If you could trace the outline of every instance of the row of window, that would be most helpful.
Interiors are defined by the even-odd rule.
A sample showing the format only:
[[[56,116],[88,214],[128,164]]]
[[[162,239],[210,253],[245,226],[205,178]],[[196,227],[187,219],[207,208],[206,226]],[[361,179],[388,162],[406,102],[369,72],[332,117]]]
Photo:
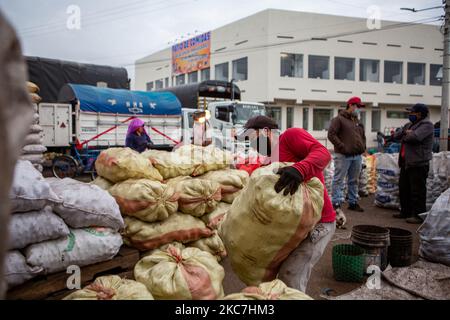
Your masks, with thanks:
[[[313,120],[312,131],[319,131],[328,130],[331,121],[334,115],[333,109],[325,108],[312,108],[313,116]],[[267,114],[277,122],[280,128],[282,127],[281,107],[268,106],[266,109]],[[371,110],[372,116],[371,131],[376,132],[381,131],[381,110]],[[387,111],[385,116],[389,119],[408,119],[408,113],[403,111],[397,111]],[[293,119],[293,107],[286,107],[286,128],[290,128],[294,126]],[[309,129],[309,108],[303,108],[303,120],[302,127],[307,130]],[[366,126],[366,110],[361,113],[361,121],[364,126]]]
[[[303,54],[282,53],[280,60],[280,77],[286,77],[303,78]],[[330,79],[330,56],[308,55],[308,78],[315,79]],[[339,80],[355,80],[355,58],[341,57],[334,57],[334,79]],[[376,82],[380,82],[380,60],[370,59],[359,59],[359,81]],[[403,84],[403,62],[399,61],[384,61],[384,83],[390,83]],[[421,63],[407,62],[407,84],[412,84],[425,85],[426,73],[426,63]],[[429,84],[439,86],[442,80],[442,64],[429,64]]]

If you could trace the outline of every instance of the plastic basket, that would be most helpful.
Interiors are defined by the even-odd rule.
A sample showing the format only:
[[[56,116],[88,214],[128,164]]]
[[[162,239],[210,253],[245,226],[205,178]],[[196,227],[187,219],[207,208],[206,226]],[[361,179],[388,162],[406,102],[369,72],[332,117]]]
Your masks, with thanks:
[[[340,244],[334,246],[332,250],[332,261],[334,276],[335,280],[339,281],[354,282],[361,282],[364,277],[364,263],[365,261],[364,250],[361,248],[351,244]]]

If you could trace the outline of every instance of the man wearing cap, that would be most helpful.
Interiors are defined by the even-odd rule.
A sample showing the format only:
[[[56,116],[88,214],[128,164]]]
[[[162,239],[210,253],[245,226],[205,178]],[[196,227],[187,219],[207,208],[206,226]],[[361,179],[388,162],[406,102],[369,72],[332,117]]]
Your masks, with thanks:
[[[335,153],[334,158],[335,172],[332,187],[332,202],[335,209],[341,211],[341,206],[344,201],[344,193],[343,195],[345,177],[347,177],[348,191],[348,209],[361,212],[365,211],[358,205],[358,178],[360,174],[362,165],[362,154],[366,152],[366,140],[364,127],[359,120],[360,108],[364,108],[365,106],[359,97],[353,97],[348,100],[346,109],[339,112],[338,116],[332,119],[328,132],[328,138],[334,146]]]
[[[271,118],[264,116],[258,116],[248,120],[245,126],[246,132],[240,136],[248,138],[251,143],[259,153],[269,157],[265,164],[278,161],[295,163],[291,166],[281,168],[278,172],[280,177],[274,188],[277,193],[283,192],[284,195],[293,194],[297,191],[301,183],[315,177],[324,183],[323,171],[331,160],[331,156],[327,149],[304,129],[296,128],[287,129],[283,134],[279,135],[277,123]],[[324,204],[321,220],[311,233],[309,238],[304,240],[297,248],[293,250],[281,266],[278,277],[289,286],[304,292],[313,267],[319,260],[333,235],[336,227],[336,215],[325,188],[324,193]]]
[[[401,212],[393,215],[397,218],[406,218],[407,223],[422,223],[422,219],[418,215],[426,211],[426,181],[429,170],[429,163],[432,158],[432,150],[434,134],[434,128],[432,122],[428,120],[429,111],[427,106],[423,104],[416,104],[408,109],[410,122],[406,125],[394,135],[394,139],[401,142],[400,154],[399,155],[400,177],[399,182],[400,202]]]

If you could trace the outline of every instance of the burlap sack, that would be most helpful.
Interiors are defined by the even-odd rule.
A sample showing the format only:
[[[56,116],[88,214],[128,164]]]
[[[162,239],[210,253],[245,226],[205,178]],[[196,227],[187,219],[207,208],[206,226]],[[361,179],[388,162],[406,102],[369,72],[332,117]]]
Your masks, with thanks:
[[[25,154],[41,154],[47,151],[47,149],[45,146],[37,144],[32,144],[28,145],[25,145],[22,150],[22,153]]]
[[[40,89],[35,83],[28,81],[26,83],[27,89],[29,93],[37,93],[41,90]]]
[[[324,188],[322,183],[317,178],[313,178],[305,183],[301,184],[297,192],[293,195],[284,196],[282,192],[276,193],[274,186],[280,176],[274,173],[281,164],[275,163],[270,166],[258,169],[252,175],[247,186],[233,203],[225,219],[220,226],[219,234],[225,245],[233,269],[242,281],[248,285],[258,285],[259,283],[273,280],[277,275],[280,265],[287,257],[306,237],[320,219],[324,201],[323,196]]]
[[[226,215],[229,210],[231,206],[232,205],[222,202],[220,202],[214,211],[203,216],[201,218],[209,228],[214,229],[218,229],[220,224],[225,219]]]
[[[249,178],[249,174],[243,170],[229,169],[222,169],[224,170],[211,171],[199,177],[199,178],[216,182],[221,185],[221,191],[222,197],[221,201],[228,203],[232,203],[239,193],[244,187],[248,182]]]
[[[218,170],[223,169],[229,167],[232,162],[232,156],[230,152],[226,151],[216,148],[212,145],[207,147],[203,147],[192,145],[185,145],[175,150],[175,153],[181,156],[190,158],[190,163],[194,163],[194,169],[191,175],[194,176],[199,176],[209,171]]]
[[[143,283],[156,299],[167,300],[214,300],[223,297],[223,291],[222,282],[224,278],[224,270],[212,255],[196,248],[179,249],[171,246],[165,251],[157,250],[153,254],[143,258],[135,265],[134,274],[136,280]]]
[[[123,243],[120,234],[111,229],[103,228],[86,228],[82,229],[70,229],[71,233],[67,237],[31,245],[25,249],[25,254],[27,263],[34,266],[38,266],[43,268],[45,273],[49,274],[65,270],[69,265],[76,265],[80,267],[106,261],[112,259],[119,251]]]
[[[95,226],[111,228],[117,231],[124,228],[124,224],[119,207],[113,197],[106,191],[95,185],[82,182],[69,178],[63,179],[48,179],[54,192],[63,200],[63,203],[54,206],[54,210],[71,228],[79,228]]]
[[[107,191],[115,184],[110,181],[102,177],[98,176],[91,182],[91,184],[96,185],[102,189],[106,191]]]
[[[220,184],[212,181],[194,178],[183,177],[182,179],[172,179],[167,181],[168,185],[173,187],[179,195],[179,211],[196,217],[200,217],[207,213],[214,211],[221,199],[221,189]]]
[[[105,276],[97,278],[94,282],[82,289],[72,293],[64,298],[63,300],[153,300],[153,297],[144,284],[138,282],[133,280],[123,279],[115,275]]]
[[[152,165],[150,161],[137,152],[129,148],[110,148],[100,153],[95,163],[96,170],[99,175],[115,183],[130,179],[146,179],[162,181],[163,179],[160,173]]]
[[[311,297],[300,291],[288,287],[280,280],[276,279],[271,282],[262,283],[257,287],[248,287],[244,289],[241,293],[232,294],[225,297],[224,300],[313,300]]]
[[[69,235],[70,231],[62,219],[53,213],[51,207],[49,205],[40,211],[31,211],[31,212],[12,214],[9,225],[9,249],[22,249],[31,244],[49,240],[57,239]]]
[[[37,93],[30,93],[30,97],[32,102],[35,103],[39,103],[43,100],[42,99]]]
[[[175,241],[185,243],[194,241],[204,237],[208,237],[212,235],[212,230],[206,227],[204,223],[201,220],[186,214],[175,213],[165,220],[160,222],[149,223],[130,217],[125,217],[125,221],[126,227],[123,235],[125,243],[138,249],[144,251],[157,248],[163,245]]]
[[[179,196],[171,186],[163,184],[159,182],[146,179],[141,179],[137,180],[128,180],[118,183],[109,189],[109,191],[118,204],[123,215],[133,216],[147,222],[160,221],[166,219],[171,215],[177,212],[178,208],[178,200]]]
[[[146,158],[149,159],[155,168],[157,169],[164,179],[168,179],[173,178],[180,176],[189,176],[193,173],[194,169],[194,163],[191,162],[189,157],[182,156],[174,152],[170,152],[157,150],[149,150],[141,154]]]
[[[11,212],[23,212],[34,211],[43,209],[47,205],[51,205],[61,203],[62,199],[55,194],[47,181],[43,177],[41,173],[33,167],[32,163],[28,161],[23,161],[19,160],[16,164],[14,175],[13,185],[12,185],[9,196],[11,205]]]
[[[41,135],[39,134],[33,133],[35,134],[30,134],[26,136],[25,141],[25,145],[42,145],[43,141],[43,139]]]
[[[223,242],[216,231],[215,230],[212,236],[207,238],[203,238],[193,242],[187,244],[188,247],[194,247],[207,252],[211,253],[219,261],[226,257],[227,253],[224,245]]]

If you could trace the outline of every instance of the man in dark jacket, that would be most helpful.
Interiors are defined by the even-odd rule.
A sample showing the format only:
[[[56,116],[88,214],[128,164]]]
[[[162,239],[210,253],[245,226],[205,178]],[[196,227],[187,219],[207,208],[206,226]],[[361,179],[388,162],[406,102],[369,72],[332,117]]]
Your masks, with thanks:
[[[341,210],[341,206],[344,201],[343,191],[345,178],[347,177],[348,189],[348,200],[349,204],[348,209],[361,212],[365,211],[358,205],[358,178],[360,174],[362,165],[362,154],[366,152],[366,140],[364,128],[359,119],[360,108],[366,107],[362,103],[360,97],[353,97],[348,100],[346,109],[340,111],[338,116],[332,119],[328,132],[328,139],[333,143],[335,153],[334,157],[335,171],[332,188],[332,201],[333,205],[336,210]]]
[[[406,218],[407,223],[422,223],[422,219],[418,215],[426,211],[426,181],[429,170],[429,162],[432,158],[432,150],[434,131],[433,124],[428,120],[429,111],[427,106],[423,104],[417,104],[408,109],[410,122],[395,134],[395,139],[401,142],[401,147],[399,157],[400,174],[399,185],[401,212],[393,216],[397,218]]]

